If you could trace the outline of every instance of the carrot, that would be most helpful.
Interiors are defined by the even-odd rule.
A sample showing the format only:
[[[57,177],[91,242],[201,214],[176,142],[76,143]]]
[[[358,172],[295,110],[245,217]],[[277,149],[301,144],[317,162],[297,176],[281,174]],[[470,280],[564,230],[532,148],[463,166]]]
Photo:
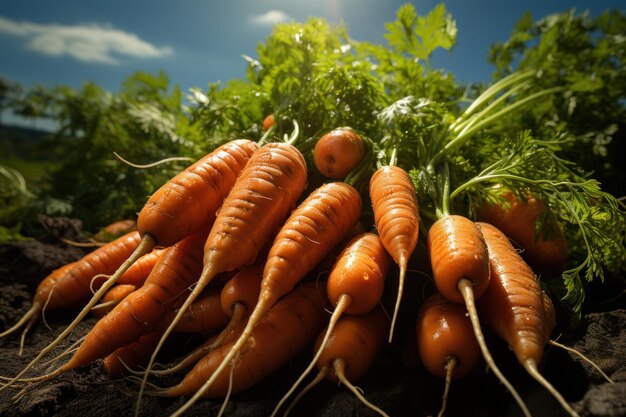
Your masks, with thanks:
[[[424,366],[430,373],[445,380],[445,385],[439,417],[443,416],[446,408],[449,389],[453,378],[459,378],[466,375],[477,366],[480,356],[480,348],[476,340],[471,323],[466,316],[465,308],[457,303],[453,303],[436,293],[426,299],[420,308],[416,322],[416,332],[418,352]]]
[[[389,326],[388,319],[381,308],[377,307],[366,314],[342,316],[337,322],[329,337],[327,337],[329,326],[318,335],[314,348],[314,352],[320,352],[315,362],[319,371],[318,375],[294,400],[285,414],[289,412],[299,399],[322,379],[325,378],[336,383],[342,383],[362,401],[364,405],[383,416],[388,416],[383,410],[367,401],[360,391],[352,384],[365,374],[384,345],[386,332]],[[275,409],[273,415],[278,411],[280,404]]]
[[[282,405],[315,366],[323,352],[340,318],[345,314],[362,315],[371,311],[380,303],[384,288],[384,281],[391,262],[390,258],[377,235],[372,233],[362,233],[351,240],[341,253],[332,269],[327,282],[327,292],[330,303],[335,307],[329,321],[324,338],[311,361],[307,367],[279,402],[274,411],[274,415]]]
[[[250,157],[258,149],[258,145],[252,141],[241,139],[226,143],[193,164],[184,171],[178,174],[153,194],[138,215],[137,225],[141,240],[136,248],[93,296],[72,322],[15,377],[15,382],[48,352],[65,338],[87,314],[104,294],[135,261],[158,245],[167,247],[172,245],[214,220],[214,215]],[[0,391],[13,384],[10,382],[0,387]]]
[[[319,287],[312,283],[307,283],[295,289],[284,297],[265,313],[246,340],[246,344],[234,367],[232,392],[240,392],[252,386],[283,365],[309,345],[323,326],[324,316],[324,298],[319,292]],[[198,362],[179,384],[154,393],[168,398],[198,393],[208,377],[217,375],[217,369],[222,363],[234,344],[230,343],[215,350]],[[202,391],[201,396],[208,398],[223,398],[228,392],[229,378],[227,374],[223,374],[210,389]]]
[[[545,313],[543,292],[532,270],[517,252],[505,234],[495,227],[487,223],[478,223],[481,229],[488,248],[492,280],[486,292],[479,302],[479,309],[482,318],[511,348],[518,360],[530,375],[550,392],[570,415],[574,416],[578,415],[557,390],[539,373],[538,368],[549,333]]]
[[[232,270],[254,263],[263,247],[287,216],[306,186],[307,176],[306,163],[303,156],[293,145],[286,143],[270,143],[260,148],[250,159],[220,209],[204,246],[204,266],[195,286],[168,328],[164,333],[161,341],[155,350],[147,367],[146,378],[160,348],[189,306],[216,274]],[[137,412],[141,397],[141,388],[137,403]]]
[[[79,260],[61,267],[55,270],[42,280],[35,291],[31,307],[14,326],[1,333],[0,337],[7,336],[26,324],[26,328],[22,336],[21,351],[26,333],[36,320],[38,315],[45,309],[54,309],[69,308],[80,306],[82,302],[91,295],[90,285],[93,277],[100,274],[112,274],[136,248],[139,242],[139,233],[131,232],[89,253]]]
[[[173,367],[164,370],[152,371],[152,375],[166,375],[185,369],[207,354],[226,343],[230,342],[233,337],[237,337],[242,331],[245,320],[257,302],[260,289],[262,265],[253,265],[242,268],[239,272],[229,279],[219,293],[219,300],[217,304],[221,311],[210,314],[222,319],[226,325],[221,332],[188,355],[178,364]],[[184,317],[175,329],[180,329],[180,324],[184,322]]]
[[[361,212],[361,199],[359,193],[350,185],[340,182],[335,182],[322,185],[314,191],[294,210],[277,235],[265,263],[259,299],[241,335],[226,355],[223,361],[211,377],[196,394],[174,414],[178,415],[188,409],[221,374],[224,369],[241,351],[247,342],[253,329],[266,312],[283,296],[291,291],[296,284],[336,245],[340,242],[358,220]]]
[[[136,286],[137,287],[141,287],[149,275],[160,257],[163,253],[165,249],[155,249],[152,251],[142,256],[125,271],[120,277],[117,282],[118,285],[123,285],[127,284]]]
[[[160,258],[143,286],[128,296],[109,313],[97,322],[69,361],[50,373],[38,377],[19,379],[25,371],[23,369],[14,380],[33,382],[49,379],[65,371],[79,367],[105,357],[118,348],[135,341],[143,334],[155,326],[166,312],[173,308],[178,299],[195,281],[202,268],[202,244],[206,239],[210,224],[166,250]],[[36,360],[43,355],[40,353]]]
[[[530,416],[528,409],[515,389],[500,371],[492,357],[485,342],[474,300],[483,296],[489,286],[490,278],[489,257],[486,244],[479,227],[466,217],[457,215],[442,215],[431,227],[428,233],[428,247],[430,255],[433,277],[438,291],[447,299],[455,303],[464,304],[467,309],[475,335],[486,363],[514,398],[526,416]]]
[[[275,118],[274,114],[268,114],[264,119],[262,123],[262,127],[263,131],[268,131],[271,127],[275,125]]]
[[[221,292],[220,288],[211,289],[193,303],[189,307],[176,326],[173,331],[185,333],[198,333],[221,328],[225,326],[229,320],[229,316],[223,312],[220,300]],[[170,324],[177,312],[177,310],[169,310],[161,320],[161,326],[166,326]]]
[[[419,229],[419,211],[416,193],[409,175],[402,168],[395,166],[386,166],[378,169],[372,176],[370,181],[369,192],[374,214],[376,226],[384,246],[400,268],[397,297],[390,329],[389,343],[392,339],[401,301],[408,262],[417,244]]]
[[[100,318],[104,316],[110,312],[114,306],[118,304],[129,295],[137,289],[136,285],[128,284],[118,284],[110,289],[103,297],[101,303],[98,304],[91,309],[93,315]]]
[[[131,369],[135,369],[146,364],[150,354],[160,339],[162,332],[158,330],[153,330],[141,336],[137,341],[124,346],[120,347],[104,358],[103,363],[104,368],[110,378],[120,378],[127,374]]]
[[[133,231],[137,230],[137,225],[135,220],[131,219],[125,219],[116,221],[104,227],[97,232],[93,237],[95,241],[102,242],[107,242],[115,239],[123,235]]]
[[[556,222],[542,218],[545,211],[545,205],[541,200],[529,194],[525,200],[518,199],[511,191],[503,191],[502,196],[508,206],[500,204],[484,204],[477,212],[477,219],[495,226],[505,234],[517,245],[522,249],[522,257],[532,266],[535,271],[550,275],[560,275],[565,268],[567,257],[567,242],[562,231]],[[540,228],[537,230],[537,224],[541,221]]]
[[[365,155],[365,144],[362,137],[355,131],[348,127],[341,127],[333,130],[321,136],[315,145],[313,152],[313,158],[315,166],[320,173],[327,178],[336,179],[344,179],[349,172],[353,170]]]

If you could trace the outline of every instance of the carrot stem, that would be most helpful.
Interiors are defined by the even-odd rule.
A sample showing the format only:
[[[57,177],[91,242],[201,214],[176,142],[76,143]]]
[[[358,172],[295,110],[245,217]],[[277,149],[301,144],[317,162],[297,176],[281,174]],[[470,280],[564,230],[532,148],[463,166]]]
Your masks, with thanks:
[[[571,353],[575,354],[585,361],[597,370],[609,383],[614,384],[614,382],[598,365],[585,355],[581,352],[577,350],[562,344],[554,340],[551,339],[547,341],[550,344],[563,349]]]
[[[336,358],[332,363],[335,374],[341,382],[367,407],[384,417],[390,417],[383,410],[368,401],[358,389],[346,378],[345,373],[345,367],[346,365],[344,360],[340,358]]]
[[[437,417],[443,417],[445,413],[449,391],[451,385],[452,377],[455,367],[457,363],[457,358],[453,355],[447,358],[445,367],[446,371],[445,383],[444,390],[442,398],[442,405],[440,410]]]
[[[316,376],[310,383],[306,385],[290,404],[285,413],[283,417],[287,417],[293,408],[305,394],[313,388],[320,382],[325,378],[329,371],[329,367],[325,366],[320,370]]]

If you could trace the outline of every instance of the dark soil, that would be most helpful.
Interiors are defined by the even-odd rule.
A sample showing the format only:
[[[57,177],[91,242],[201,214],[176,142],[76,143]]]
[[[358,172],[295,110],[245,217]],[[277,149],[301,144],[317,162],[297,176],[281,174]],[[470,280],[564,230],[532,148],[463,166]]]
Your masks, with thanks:
[[[554,347],[548,348],[541,371],[569,401],[581,416],[626,416],[626,311],[623,305],[612,304],[609,311],[599,311],[587,314],[577,328],[563,332],[558,341],[582,352],[598,364],[616,383],[610,384],[590,366],[574,355]],[[132,416],[135,400],[131,391],[137,387],[130,382],[110,381],[102,368],[102,362],[98,362],[29,388],[19,400],[12,399],[20,391],[11,387],[0,392],[0,416]],[[32,231],[33,240],[0,245],[0,329],[8,328],[28,309],[33,291],[39,281],[53,269],[83,255],[86,251],[62,243],[59,239],[81,240],[80,223],[65,219],[47,219],[45,229]],[[412,329],[409,322],[398,342],[387,347],[369,374],[358,383],[368,399],[392,416],[435,416],[440,406],[443,382],[427,374],[412,353]],[[481,368],[475,374],[453,382],[446,416],[521,416],[519,409],[494,376]],[[304,367],[310,351],[303,354],[250,391],[233,396],[226,410],[226,416],[267,416]],[[19,334],[0,339],[0,376],[14,376],[72,320],[72,312],[49,312],[46,316],[47,327],[41,320],[30,332],[22,355],[18,356]],[[523,372],[506,346],[488,335],[492,351],[501,368],[521,394],[534,416],[566,416],[556,400]],[[310,391],[292,412],[293,416],[367,416],[375,414],[364,407],[343,387],[325,383]],[[142,403],[142,416],[170,415],[186,400],[145,397]],[[199,401],[186,415],[216,416],[221,404],[215,401]],[[96,320],[91,317],[79,325],[68,340],[48,357],[59,353],[88,331]],[[39,366],[28,375],[38,375],[53,369],[54,365]],[[194,338],[176,340],[181,347],[192,348]],[[164,378],[155,382],[164,387],[176,382],[176,378]]]

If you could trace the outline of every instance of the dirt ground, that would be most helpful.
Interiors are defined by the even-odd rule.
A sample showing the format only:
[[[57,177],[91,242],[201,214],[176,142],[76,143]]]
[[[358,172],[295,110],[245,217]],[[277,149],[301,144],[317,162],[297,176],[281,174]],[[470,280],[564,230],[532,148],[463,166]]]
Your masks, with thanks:
[[[581,416],[626,416],[626,311],[619,301],[586,315],[578,328],[561,333],[559,341],[582,352],[596,362],[616,383],[610,384],[595,370],[576,356],[557,348],[548,348],[541,368],[544,374],[574,407]],[[11,388],[0,391],[0,416],[131,416],[136,401],[131,391],[137,387],[130,381],[111,381],[106,375],[100,361],[89,366],[65,373],[49,381],[31,386],[19,400],[12,399],[20,390]],[[9,328],[28,309],[33,291],[39,281],[53,269],[83,255],[86,251],[62,243],[58,237],[74,240],[81,239],[79,222],[68,219],[47,219],[45,228],[30,231],[33,240],[0,245],[0,329]],[[412,330],[410,323],[400,323],[399,342],[386,347],[367,376],[357,383],[368,399],[392,416],[435,416],[440,406],[443,382],[427,374],[411,352]],[[447,416],[522,416],[520,410],[494,376],[481,367],[473,375],[454,381],[451,389]],[[311,351],[305,352],[251,390],[233,396],[226,409],[226,416],[267,416],[304,367]],[[71,321],[72,312],[50,312],[46,314],[47,326],[41,321],[30,331],[22,356],[18,356],[19,334],[0,339],[0,376],[14,376]],[[539,417],[566,415],[554,399],[523,372],[506,346],[487,333],[492,351],[501,368],[521,394],[533,415]],[[355,397],[343,387],[325,382],[308,393],[294,409],[291,415],[304,416],[367,416],[375,414],[361,405]],[[185,399],[144,397],[141,416],[158,416],[170,414],[183,404]],[[202,400],[185,415],[215,416],[222,404],[218,401]],[[82,322],[63,345],[52,352],[51,357],[59,353],[88,331],[95,322],[93,317]],[[180,355],[198,340],[181,338],[177,343],[181,349],[170,349],[170,355]],[[28,375],[38,375],[55,368],[55,364],[37,367]],[[178,377],[168,377],[154,382],[166,387],[176,382]],[[164,361],[176,359],[165,356]]]

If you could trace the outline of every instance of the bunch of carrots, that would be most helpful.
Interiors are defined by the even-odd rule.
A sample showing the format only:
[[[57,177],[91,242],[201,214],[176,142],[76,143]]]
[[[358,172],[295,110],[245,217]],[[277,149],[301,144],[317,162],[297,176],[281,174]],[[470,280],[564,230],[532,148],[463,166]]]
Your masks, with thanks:
[[[253,388],[267,376],[304,354],[310,361],[268,414],[286,416],[306,393],[323,380],[342,383],[370,410],[384,416],[391,414],[353,385],[364,376],[387,345],[403,346],[408,333],[426,370],[444,380],[440,415],[444,415],[451,380],[467,376],[485,363],[527,417],[533,413],[497,365],[484,333],[493,333],[509,346],[520,365],[553,396],[571,417],[578,413],[540,372],[545,345],[559,345],[552,338],[560,310],[563,324],[579,314],[585,293],[583,282],[601,276],[609,258],[598,244],[626,234],[626,214],[622,203],[600,189],[599,184],[576,173],[568,162],[551,152],[555,145],[534,139],[530,133],[495,140],[497,121],[539,98],[560,92],[559,86],[514,101],[515,93],[527,88],[537,74],[527,71],[512,74],[488,87],[457,118],[443,112],[443,104],[410,96],[363,114],[376,119],[366,133],[352,126],[327,126],[311,135],[300,131],[307,121],[292,119],[296,106],[279,107],[258,123],[261,138],[229,140],[181,171],[149,197],[132,223],[136,229],[98,247],[83,258],[54,271],[36,288],[31,308],[17,323],[0,333],[0,337],[13,337],[21,330],[19,353],[27,341],[27,334],[45,312],[57,309],[76,309],[75,318],[17,374],[1,376],[0,391],[17,389],[16,400],[28,394],[31,387],[100,360],[112,379],[121,378],[120,386],[135,399],[135,415],[141,415],[144,396],[183,397],[185,402],[171,415],[181,415],[203,398],[222,400],[221,415],[232,395]],[[203,339],[193,351],[166,367],[158,363],[166,346],[176,345],[180,334],[196,334]],[[87,334],[73,344],[68,343],[69,334],[89,315],[98,319]],[[160,386],[159,375],[180,374],[176,385]],[[419,280],[420,294],[405,290],[405,280]],[[315,367],[319,372],[306,386],[299,388]],[[43,361],[64,346],[62,353]]]

